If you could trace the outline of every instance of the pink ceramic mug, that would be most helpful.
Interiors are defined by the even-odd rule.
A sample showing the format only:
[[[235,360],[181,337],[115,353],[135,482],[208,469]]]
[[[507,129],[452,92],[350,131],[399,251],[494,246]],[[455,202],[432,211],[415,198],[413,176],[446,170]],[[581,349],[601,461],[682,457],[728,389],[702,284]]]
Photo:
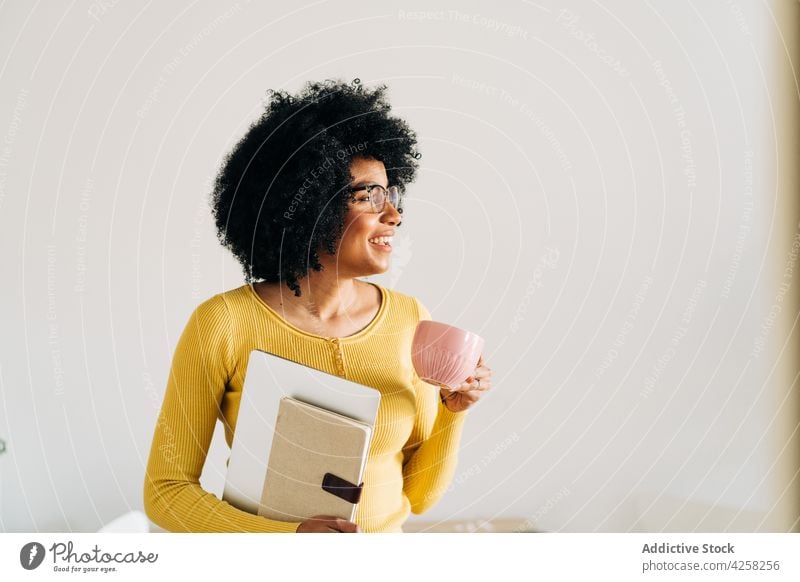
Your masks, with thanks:
[[[427,320],[423,320],[418,323],[412,343],[412,362],[419,377],[426,382],[436,385],[444,385],[451,389],[456,388],[472,374],[477,366],[484,344],[484,339],[476,334],[444,323]]]

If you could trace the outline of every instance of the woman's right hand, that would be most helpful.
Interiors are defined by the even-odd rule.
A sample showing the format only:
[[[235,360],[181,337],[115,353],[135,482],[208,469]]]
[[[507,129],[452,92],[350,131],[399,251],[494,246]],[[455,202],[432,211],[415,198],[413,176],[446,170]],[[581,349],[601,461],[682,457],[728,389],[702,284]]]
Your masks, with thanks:
[[[296,530],[297,533],[362,533],[361,528],[355,523],[339,518],[333,516],[319,515],[311,518],[301,523]]]

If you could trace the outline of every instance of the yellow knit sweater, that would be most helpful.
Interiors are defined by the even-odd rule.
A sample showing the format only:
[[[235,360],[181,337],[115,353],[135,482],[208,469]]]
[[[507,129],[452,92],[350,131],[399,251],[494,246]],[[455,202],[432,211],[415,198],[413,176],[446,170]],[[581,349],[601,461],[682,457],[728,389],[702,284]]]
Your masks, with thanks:
[[[416,298],[376,285],[382,293],[381,309],[369,325],[354,335],[336,339],[318,336],[294,327],[260,299],[250,284],[217,295],[199,305],[190,317],[176,347],[162,407],[155,429],[144,484],[144,507],[149,519],[166,530],[181,532],[295,532],[300,522],[280,522],[244,512],[201,488],[199,481],[217,419],[223,423],[227,446],[231,447],[249,355],[256,348],[377,389],[382,395],[364,477],[364,487],[355,520],[364,532],[399,532],[410,513],[420,514],[434,505],[449,486],[456,468],[459,443],[467,411],[452,413],[441,403],[437,388],[420,380],[411,365],[411,342],[417,321],[431,318],[427,310]]]

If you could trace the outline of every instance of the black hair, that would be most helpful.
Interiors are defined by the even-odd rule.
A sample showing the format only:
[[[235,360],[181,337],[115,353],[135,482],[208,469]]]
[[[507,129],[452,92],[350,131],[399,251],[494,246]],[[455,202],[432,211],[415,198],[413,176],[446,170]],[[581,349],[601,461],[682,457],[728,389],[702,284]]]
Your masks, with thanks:
[[[403,188],[415,179],[419,155],[416,151],[417,136],[405,121],[392,115],[384,84],[369,90],[356,79],[352,83],[336,80],[309,82],[294,96],[282,90],[270,91],[265,110],[226,157],[216,178],[211,201],[218,239],[235,257],[242,266],[246,281],[284,282],[297,296],[301,295],[298,280],[306,276],[309,268],[320,272],[319,249],[334,255],[343,231],[348,202],[351,161],[357,157],[376,159],[384,164],[390,184]]]

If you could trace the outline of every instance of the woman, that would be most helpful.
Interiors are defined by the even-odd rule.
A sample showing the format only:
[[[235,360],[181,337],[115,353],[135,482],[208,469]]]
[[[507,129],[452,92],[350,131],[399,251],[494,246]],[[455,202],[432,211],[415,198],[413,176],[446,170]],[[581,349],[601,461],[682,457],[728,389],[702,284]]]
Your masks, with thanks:
[[[411,363],[411,340],[419,319],[431,319],[425,307],[413,297],[357,279],[388,270],[393,236],[401,224],[403,190],[416,176],[416,137],[404,121],[390,115],[384,86],[369,91],[356,80],[352,85],[331,81],[308,84],[297,96],[274,92],[265,112],[228,156],[217,178],[212,201],[219,239],[242,264],[247,285],[214,296],[195,309],[176,347],[166,392],[153,439],[145,481],[145,508],[151,520],[169,531],[262,532],[399,532],[410,512],[422,513],[436,503],[450,483],[456,466],[458,447],[467,411],[491,385],[491,372],[482,359],[471,378],[454,390],[434,387],[420,380]],[[321,515],[302,522],[281,522],[243,512],[200,488],[199,480],[217,418],[222,421],[229,447],[232,443],[249,352],[257,348],[380,390],[382,396],[364,477],[364,487],[354,522]]]

